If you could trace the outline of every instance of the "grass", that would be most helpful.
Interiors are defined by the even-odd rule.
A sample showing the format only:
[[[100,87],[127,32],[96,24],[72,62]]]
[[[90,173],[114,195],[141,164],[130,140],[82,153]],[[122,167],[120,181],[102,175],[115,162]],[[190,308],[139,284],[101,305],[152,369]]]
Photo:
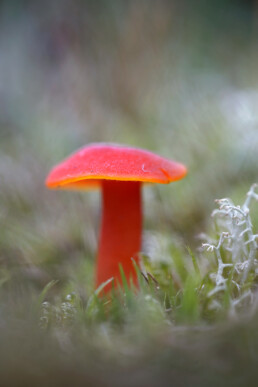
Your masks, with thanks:
[[[143,271],[135,265],[139,282],[139,289],[135,289],[132,284],[127,283],[122,267],[120,267],[123,286],[117,290],[113,289],[112,294],[100,296],[102,290],[112,279],[101,285],[89,298],[84,307],[79,295],[73,292],[65,297],[61,303],[54,305],[46,301],[42,305],[41,325],[45,327],[64,325],[67,320],[70,325],[77,315],[84,319],[86,323],[111,323],[119,326],[128,325],[132,319],[137,326],[139,319],[152,324],[158,321],[167,324],[210,324],[227,317],[238,316],[242,309],[251,311],[255,303],[257,278],[257,236],[254,232],[251,220],[250,206],[258,197],[255,190],[258,186],[254,184],[248,192],[243,206],[236,205],[229,199],[217,200],[221,208],[213,211],[215,233],[213,243],[203,243],[201,248],[207,250],[195,255],[188,246],[176,246],[167,241],[167,251],[163,251],[166,257],[166,262],[160,257],[155,257],[156,252],[150,252],[150,256],[144,253],[141,257],[141,267]],[[40,303],[46,297],[48,292],[57,282],[51,281],[44,289],[39,299]],[[214,253],[214,257],[210,257],[207,252]]]

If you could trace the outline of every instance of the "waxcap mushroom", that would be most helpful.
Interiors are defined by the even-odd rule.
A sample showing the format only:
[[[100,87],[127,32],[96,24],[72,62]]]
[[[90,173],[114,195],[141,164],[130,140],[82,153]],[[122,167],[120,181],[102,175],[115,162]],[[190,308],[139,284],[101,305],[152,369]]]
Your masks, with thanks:
[[[180,179],[184,177],[187,171],[186,167],[183,164],[163,158],[147,150],[114,144],[104,143],[93,143],[80,149],[67,158],[62,162],[52,169],[46,181],[47,187],[57,189],[82,188],[84,189],[101,186],[101,180],[137,181],[149,183],[157,183],[166,184]]]
[[[159,156],[149,151],[117,144],[103,143],[93,143],[81,148],[51,170],[46,180],[47,187],[53,189],[81,189],[102,188],[102,216],[96,274],[96,287],[113,277],[115,287],[122,282],[121,278],[120,265],[122,266],[126,279],[133,282],[137,287],[137,278],[132,259],[132,257],[137,265],[139,261],[138,254],[141,249],[142,217],[141,202],[141,183],[157,183],[166,184],[183,178],[187,172],[186,167],[182,164]],[[110,283],[104,290],[109,291],[112,285]]]

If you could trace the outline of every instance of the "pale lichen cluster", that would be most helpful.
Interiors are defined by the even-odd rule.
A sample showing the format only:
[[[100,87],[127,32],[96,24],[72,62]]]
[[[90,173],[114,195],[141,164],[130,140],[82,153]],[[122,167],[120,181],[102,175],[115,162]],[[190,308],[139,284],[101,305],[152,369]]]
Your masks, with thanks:
[[[255,281],[258,276],[258,249],[257,244],[258,234],[254,233],[250,215],[250,202],[258,200],[258,195],[255,191],[258,185],[254,183],[249,190],[245,201],[242,206],[237,206],[228,198],[216,200],[219,206],[219,209],[214,210],[212,214],[218,234],[218,243],[203,243],[203,248],[210,252],[214,252],[216,261],[216,270],[210,274],[210,278],[215,286],[207,293],[210,300],[210,309],[218,309],[222,308],[227,296],[227,300],[229,303],[229,313],[234,314],[239,306],[246,304],[252,304],[255,292]]]
[[[68,294],[65,299],[65,301],[57,305],[55,305],[47,301],[43,302],[41,305],[39,324],[41,328],[45,329],[51,325],[51,324],[61,326],[65,326],[70,324],[74,319],[76,312],[77,314],[77,309],[75,306],[75,294]]]

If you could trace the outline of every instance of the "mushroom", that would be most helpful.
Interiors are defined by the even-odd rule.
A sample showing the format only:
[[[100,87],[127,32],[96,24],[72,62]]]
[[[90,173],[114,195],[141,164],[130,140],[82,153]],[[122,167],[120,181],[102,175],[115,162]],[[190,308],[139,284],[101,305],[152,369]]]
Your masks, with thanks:
[[[79,189],[102,188],[102,221],[100,233],[96,275],[96,287],[113,277],[115,286],[122,283],[120,264],[123,269],[127,282],[132,281],[137,287],[137,275],[133,265],[133,259],[138,265],[139,261],[138,254],[141,248],[142,219],[141,196],[141,183],[157,183],[166,184],[183,178],[186,174],[187,170],[185,166],[177,162],[166,159],[146,150],[114,144],[104,143],[94,143],[81,148],[51,170],[46,180],[46,186],[51,189]],[[111,289],[112,283],[105,285],[105,293]]]

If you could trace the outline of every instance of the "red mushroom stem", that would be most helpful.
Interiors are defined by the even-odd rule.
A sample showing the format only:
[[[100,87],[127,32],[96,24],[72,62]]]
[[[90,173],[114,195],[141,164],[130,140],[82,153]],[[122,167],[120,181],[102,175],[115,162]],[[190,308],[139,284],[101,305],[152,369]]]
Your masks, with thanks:
[[[141,248],[142,213],[141,208],[141,183],[133,181],[121,181],[103,180],[102,185],[102,201],[103,205],[102,212],[102,221],[100,233],[100,241],[97,262],[96,285],[98,287],[102,283],[114,276],[115,286],[122,283],[119,266],[121,264],[128,283],[132,280],[135,285],[137,285],[137,276],[133,264],[132,257],[137,264],[138,258],[137,254]],[[105,292],[108,292],[112,287],[112,282],[105,287]]]

